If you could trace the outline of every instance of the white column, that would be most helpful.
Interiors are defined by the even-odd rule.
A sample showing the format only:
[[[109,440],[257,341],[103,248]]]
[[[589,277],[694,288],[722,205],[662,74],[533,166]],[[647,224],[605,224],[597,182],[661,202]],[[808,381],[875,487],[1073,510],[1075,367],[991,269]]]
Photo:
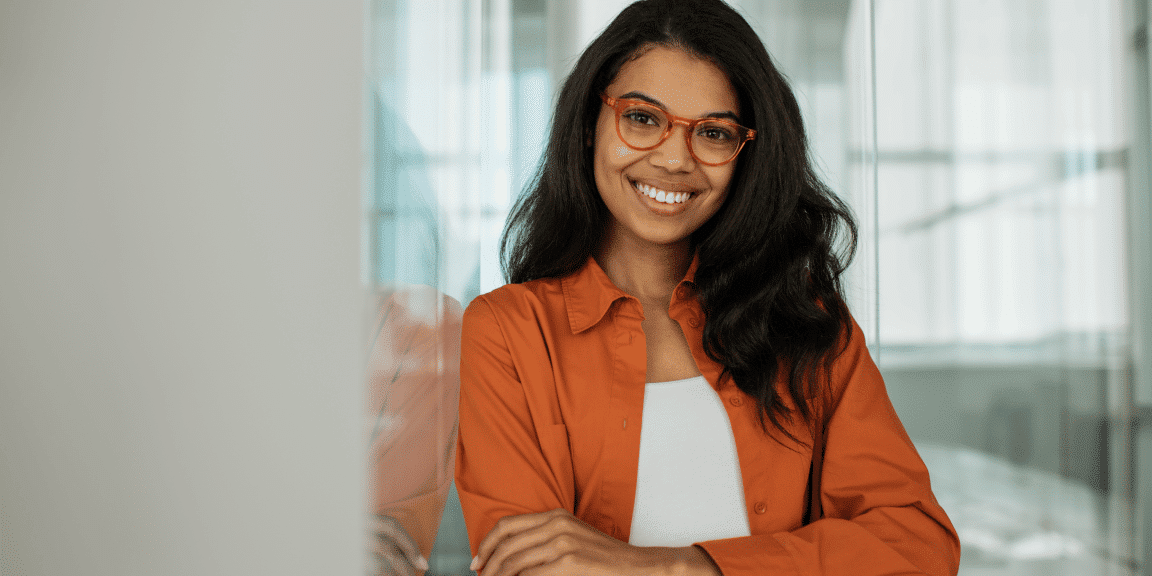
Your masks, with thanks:
[[[73,574],[99,575],[362,574],[364,511],[362,427],[364,302],[359,276],[359,215],[363,2],[339,1],[204,0],[195,2],[15,0],[0,6],[0,250],[0,573],[26,576]]]

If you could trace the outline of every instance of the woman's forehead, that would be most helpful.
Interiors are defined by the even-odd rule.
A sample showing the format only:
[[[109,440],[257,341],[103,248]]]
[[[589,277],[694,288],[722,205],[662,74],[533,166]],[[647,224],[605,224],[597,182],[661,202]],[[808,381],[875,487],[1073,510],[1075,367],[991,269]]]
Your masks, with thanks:
[[[639,92],[661,103],[673,114],[688,117],[695,117],[711,113],[729,111],[739,115],[739,100],[726,74],[712,62],[694,56],[682,50],[657,45],[625,63],[607,89],[609,95],[615,97],[631,92]]]

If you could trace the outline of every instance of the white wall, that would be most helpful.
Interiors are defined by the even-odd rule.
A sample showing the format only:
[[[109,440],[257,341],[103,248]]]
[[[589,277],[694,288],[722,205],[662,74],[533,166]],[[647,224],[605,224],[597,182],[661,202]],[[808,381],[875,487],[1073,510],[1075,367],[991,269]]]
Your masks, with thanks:
[[[361,432],[364,302],[359,276],[360,141],[363,4],[355,1],[202,0],[191,2],[144,0],[7,0],[0,3],[0,575],[362,574],[363,454]]]

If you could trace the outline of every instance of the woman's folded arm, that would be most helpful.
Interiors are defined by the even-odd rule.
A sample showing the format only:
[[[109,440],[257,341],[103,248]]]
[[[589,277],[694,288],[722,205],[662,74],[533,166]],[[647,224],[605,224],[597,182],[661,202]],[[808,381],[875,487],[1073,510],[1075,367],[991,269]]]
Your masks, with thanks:
[[[833,401],[827,421],[821,487],[824,518],[802,528],[784,532],[700,543],[727,576],[778,573],[832,576],[872,576],[904,574],[953,575],[958,571],[960,549],[956,532],[931,491],[928,472],[892,407],[881,377],[866,348],[861,330],[853,323],[853,333],[846,350],[835,362],[833,373]]]
[[[534,417],[501,326],[485,297],[476,298],[465,311],[462,331],[460,419],[456,459],[456,482],[468,530],[471,547],[474,555],[481,540],[502,517],[562,508],[571,512],[575,498],[569,455],[544,453],[556,451],[556,443],[540,436],[563,434],[553,422],[538,422]]]

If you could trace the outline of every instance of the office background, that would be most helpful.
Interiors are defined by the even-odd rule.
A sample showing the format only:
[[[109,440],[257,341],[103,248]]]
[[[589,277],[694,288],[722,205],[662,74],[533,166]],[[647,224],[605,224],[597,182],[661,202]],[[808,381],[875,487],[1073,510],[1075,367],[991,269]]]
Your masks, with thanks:
[[[399,282],[430,284],[463,303],[500,283],[494,247],[508,205],[532,174],[557,86],[580,49],[624,4],[615,0],[379,0],[343,2],[245,0],[60,2],[0,1],[0,574],[360,574],[364,558],[365,449],[363,376],[375,285]],[[935,489],[962,534],[965,574],[1148,574],[1152,552],[1152,309],[1152,235],[1149,187],[1150,94],[1147,0],[746,0],[736,3],[760,33],[801,97],[817,160],[828,182],[852,204],[863,224],[861,251],[850,276],[851,304],[886,377],[893,400],[931,470]],[[432,563],[438,573],[459,572],[461,527],[450,499]]]

